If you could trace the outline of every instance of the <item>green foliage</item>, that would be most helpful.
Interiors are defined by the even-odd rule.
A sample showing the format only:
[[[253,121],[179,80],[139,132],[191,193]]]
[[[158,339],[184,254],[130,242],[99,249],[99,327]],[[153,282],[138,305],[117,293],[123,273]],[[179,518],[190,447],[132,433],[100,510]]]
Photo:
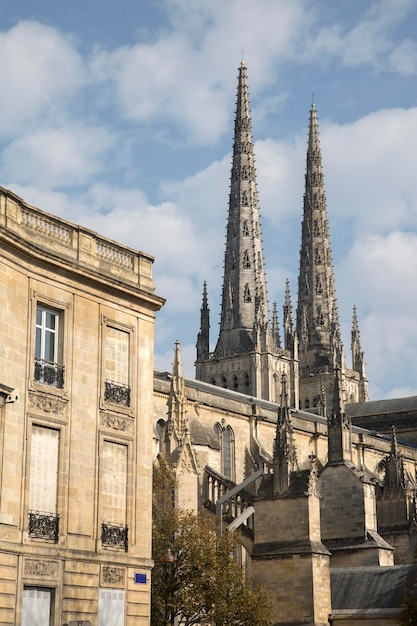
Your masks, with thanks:
[[[272,602],[270,596],[262,589],[253,587],[250,581],[244,576],[242,568],[232,555],[238,551],[235,535],[227,533],[220,537],[216,533],[214,522],[206,513],[197,515],[192,512],[179,510],[173,506],[176,483],[174,471],[166,459],[161,459],[154,469],[153,506],[153,556],[155,563],[152,579],[152,626],[167,626],[174,623],[189,626],[195,624],[215,626],[271,626]],[[169,546],[175,558],[175,563],[161,564]]]

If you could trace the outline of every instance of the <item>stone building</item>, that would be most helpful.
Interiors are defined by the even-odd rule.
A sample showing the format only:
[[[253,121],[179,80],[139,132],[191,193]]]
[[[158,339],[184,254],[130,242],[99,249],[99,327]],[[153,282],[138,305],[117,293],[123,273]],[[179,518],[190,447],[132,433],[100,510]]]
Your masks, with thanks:
[[[239,69],[219,336],[211,353],[208,290],[204,283],[197,347],[196,380],[183,377],[179,342],[175,346],[172,372],[154,372],[155,452],[171,454],[179,479],[177,505],[197,510],[203,506],[218,516],[220,527],[239,531],[245,560],[256,581],[268,587],[274,595],[276,626],[340,624],[351,626],[396,624],[400,598],[412,590],[417,572],[415,556],[417,542],[416,469],[415,422],[411,425],[404,400],[394,407],[404,418],[399,424],[402,436],[398,438],[392,414],[374,416],[378,403],[368,401],[367,382],[356,308],[353,312],[351,339],[351,368],[346,365],[338,315],[316,106],[311,105],[308,136],[296,319],[294,324],[290,288],[286,283],[281,344],[276,303],[269,319],[246,69],[243,61]],[[357,589],[369,584],[369,593],[348,593],[347,586]],[[381,428],[365,429],[378,423]]]
[[[164,301],[154,293],[151,256],[128,248],[30,206],[10,191],[0,188],[0,290],[2,297],[0,319],[0,623],[5,626],[56,626],[74,624],[110,626],[148,625],[151,569],[152,392],[154,331],[154,315]]]

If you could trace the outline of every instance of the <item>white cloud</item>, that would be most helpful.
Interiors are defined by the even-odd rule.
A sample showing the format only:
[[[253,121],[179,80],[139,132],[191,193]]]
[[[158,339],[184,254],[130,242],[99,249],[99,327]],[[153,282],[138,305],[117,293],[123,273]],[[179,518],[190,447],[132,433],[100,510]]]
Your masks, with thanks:
[[[33,123],[41,117],[43,121],[49,116],[55,117],[62,115],[66,99],[73,97],[83,84],[85,78],[84,73],[83,62],[70,40],[51,27],[34,22],[25,21],[19,23],[9,31],[0,33],[0,56],[1,60],[0,71],[1,92],[0,105],[0,134],[8,136],[16,135],[29,123]]]
[[[84,185],[104,168],[104,157],[107,152],[115,143],[115,138],[104,128],[83,127],[78,125],[69,125],[62,128],[41,128],[20,136],[14,140],[3,150],[2,159],[4,175],[18,184],[35,184],[40,187],[49,186],[53,188]]]

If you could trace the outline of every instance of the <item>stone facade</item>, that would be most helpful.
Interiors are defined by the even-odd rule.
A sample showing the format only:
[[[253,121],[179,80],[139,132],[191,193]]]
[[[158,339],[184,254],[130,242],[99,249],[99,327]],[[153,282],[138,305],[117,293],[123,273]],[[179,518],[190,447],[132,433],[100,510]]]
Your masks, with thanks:
[[[154,292],[151,256],[127,248],[26,204],[11,192],[0,187],[0,290],[2,297],[0,336],[0,588],[0,623],[5,626],[38,624],[39,616],[49,614],[51,626],[80,621],[106,624],[116,612],[121,626],[149,624],[151,560],[152,405],[154,315],[164,302]]]

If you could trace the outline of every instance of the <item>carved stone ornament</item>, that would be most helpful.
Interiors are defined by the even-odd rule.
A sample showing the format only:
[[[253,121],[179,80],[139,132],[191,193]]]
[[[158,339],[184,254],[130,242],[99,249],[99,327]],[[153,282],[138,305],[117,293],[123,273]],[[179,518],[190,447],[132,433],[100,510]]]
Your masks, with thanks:
[[[125,570],[122,568],[112,566],[108,566],[102,565],[102,583],[109,584],[117,586],[124,587],[125,581]]]
[[[310,472],[309,478],[308,489],[306,495],[319,497],[319,491],[318,472],[317,468],[316,463],[313,463]]]
[[[64,414],[65,409],[68,403],[59,399],[54,396],[46,394],[30,392],[29,395],[29,403],[31,408],[40,411],[47,413],[51,413],[55,415],[60,415]]]
[[[24,574],[28,576],[56,577],[58,574],[58,562],[50,561],[39,560],[25,559]]]
[[[128,419],[102,412],[101,411],[100,416],[100,423],[103,425],[113,429],[114,430],[118,430],[124,432],[126,432],[130,430],[132,424],[130,420]]]

